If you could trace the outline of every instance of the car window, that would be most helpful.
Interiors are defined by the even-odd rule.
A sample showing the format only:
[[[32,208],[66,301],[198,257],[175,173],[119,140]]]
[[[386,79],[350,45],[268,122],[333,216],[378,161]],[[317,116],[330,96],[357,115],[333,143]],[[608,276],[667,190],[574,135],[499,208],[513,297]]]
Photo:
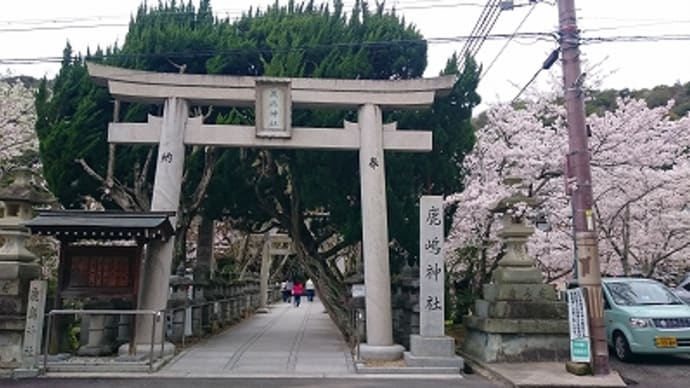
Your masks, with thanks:
[[[660,283],[644,281],[632,281],[623,282],[610,282],[605,284],[615,304],[626,306],[653,305],[678,304],[684,303],[680,299],[664,286]]]

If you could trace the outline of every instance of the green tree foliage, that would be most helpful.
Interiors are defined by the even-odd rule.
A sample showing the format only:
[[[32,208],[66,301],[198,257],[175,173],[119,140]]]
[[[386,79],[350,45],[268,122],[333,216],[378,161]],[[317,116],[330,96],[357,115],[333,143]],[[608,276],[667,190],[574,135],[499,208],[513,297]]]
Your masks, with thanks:
[[[38,89],[35,102],[37,114],[36,130],[40,143],[40,153],[44,168],[44,176],[51,190],[65,207],[79,207],[83,201],[83,196],[97,192],[98,184],[85,175],[74,163],[74,159],[83,158],[96,168],[100,169],[105,167],[104,148],[106,137],[104,126],[112,116],[109,96],[107,90],[95,86],[90,80],[80,57],[73,58],[72,47],[68,43],[63,53],[62,67],[54,82],[51,97],[48,88],[48,82],[44,78]]]
[[[91,59],[125,67],[168,72],[269,76],[377,79],[405,79],[421,77],[426,66],[426,43],[417,30],[394,13],[384,12],[382,4],[373,9],[358,0],[346,16],[342,1],[336,0],[332,5],[308,3],[276,4],[264,10],[250,10],[237,20],[213,19],[209,2],[203,0],[198,8],[172,1],[153,9],[139,7],[122,47],[94,54]],[[361,241],[359,162],[357,151],[332,152],[295,150],[222,149],[212,163],[215,169],[200,211],[209,218],[231,217],[238,227],[250,229],[273,221],[297,241],[297,257],[307,276],[314,279],[328,309],[340,324],[347,325],[343,278],[332,263],[339,250]],[[454,56],[442,73],[459,75],[451,93],[437,99],[432,108],[420,111],[385,112],[384,121],[398,121],[398,129],[433,129],[434,150],[426,154],[386,153],[388,211],[394,269],[405,260],[413,263],[418,251],[418,199],[421,194],[449,194],[461,190],[460,163],[474,141],[469,120],[472,108],[480,101],[475,91],[479,73],[473,61],[459,74]],[[101,186],[74,166],[73,159],[82,158],[102,175],[107,164],[106,126],[113,116],[106,88],[94,86],[87,76],[81,58],[71,59],[69,47],[52,97],[40,93],[37,102],[42,159],[52,169],[48,181],[63,203],[77,206],[82,195],[97,195]],[[292,120],[295,126],[322,127],[343,127],[343,120],[356,121],[356,111],[322,110],[294,110]],[[147,152],[143,147],[118,148],[115,179],[131,186],[137,177],[131,166],[144,166]],[[198,149],[188,148],[182,202],[188,202],[209,162]],[[213,122],[252,125],[254,118],[251,108],[215,109],[209,120]],[[148,113],[160,114],[160,107],[123,104],[122,121],[143,121]]]
[[[632,90],[626,89],[619,90],[609,89],[594,92],[587,103],[587,107],[588,113],[602,113],[606,111],[614,111],[617,105],[615,100],[620,97],[628,97],[638,99],[644,99],[650,108],[654,108],[667,104],[669,100],[674,100],[674,105],[672,109],[673,118],[683,117],[690,112],[690,82],[683,84],[679,82],[672,85],[659,85],[649,89]]]

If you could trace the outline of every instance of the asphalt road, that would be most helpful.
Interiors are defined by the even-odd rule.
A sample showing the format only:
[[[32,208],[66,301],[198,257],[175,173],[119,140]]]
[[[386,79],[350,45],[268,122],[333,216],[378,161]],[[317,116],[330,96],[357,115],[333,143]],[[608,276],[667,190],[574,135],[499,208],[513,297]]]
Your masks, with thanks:
[[[282,379],[272,378],[198,379],[168,378],[170,379],[152,378],[126,379],[101,379],[87,378],[81,379],[63,378],[15,380],[0,380],[0,385],[4,388],[135,388],[186,388],[190,387],[199,388],[225,388],[230,387],[245,388],[282,388],[286,387],[315,388],[331,387],[336,388],[456,388],[491,388],[504,387],[474,375],[469,375],[462,379],[421,379],[357,378],[298,378]]]
[[[618,371],[626,383],[630,387],[685,388],[690,387],[690,355],[683,356],[654,356],[638,357],[633,363],[623,363],[613,356],[610,359],[610,365],[611,369]]]

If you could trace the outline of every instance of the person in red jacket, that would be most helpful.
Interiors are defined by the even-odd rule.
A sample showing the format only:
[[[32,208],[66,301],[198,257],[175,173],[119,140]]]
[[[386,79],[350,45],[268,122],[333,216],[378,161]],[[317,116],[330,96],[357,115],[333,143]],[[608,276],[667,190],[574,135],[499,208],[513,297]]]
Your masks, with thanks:
[[[295,282],[293,286],[292,293],[293,298],[295,307],[299,307],[301,301],[301,297],[304,291],[304,287],[302,283],[296,282]]]

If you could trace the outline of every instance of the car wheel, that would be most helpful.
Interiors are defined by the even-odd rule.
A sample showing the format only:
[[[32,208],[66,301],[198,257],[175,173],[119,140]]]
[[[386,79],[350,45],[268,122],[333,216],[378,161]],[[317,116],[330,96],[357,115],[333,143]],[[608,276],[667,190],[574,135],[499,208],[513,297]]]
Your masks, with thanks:
[[[614,350],[616,355],[621,361],[628,362],[632,360],[634,356],[630,349],[628,341],[623,333],[619,332],[614,332]]]

